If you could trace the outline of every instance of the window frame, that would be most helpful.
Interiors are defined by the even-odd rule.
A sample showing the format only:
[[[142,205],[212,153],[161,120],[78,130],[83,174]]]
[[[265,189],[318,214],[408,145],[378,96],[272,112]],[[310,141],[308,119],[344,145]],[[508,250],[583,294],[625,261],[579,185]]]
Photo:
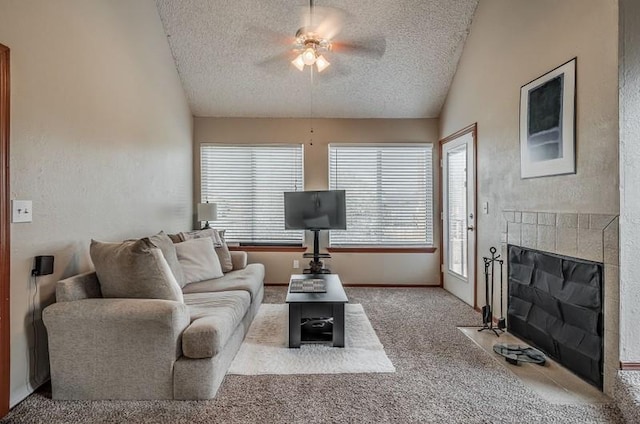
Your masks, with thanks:
[[[200,144],[199,154],[200,174],[199,182],[201,203],[207,201],[218,203],[218,220],[211,223],[212,227],[224,230],[224,219],[220,219],[220,212],[225,209],[225,200],[215,195],[208,194],[204,189],[203,179],[204,159],[203,150],[209,147],[259,149],[300,147],[300,177],[298,187],[294,190],[282,190],[285,191],[304,191],[304,166],[305,154],[304,143],[226,143],[204,142]],[[282,203],[283,221],[283,231],[294,233],[299,233],[298,240],[294,241],[279,240],[273,240],[263,241],[254,239],[249,241],[236,240],[232,239],[227,241],[231,250],[272,251],[305,251],[305,234],[303,230],[284,230],[284,202]],[[233,220],[233,216],[228,219]],[[252,206],[252,215],[254,210]]]
[[[332,161],[331,154],[334,147],[364,148],[368,147],[373,148],[396,147],[394,148],[411,147],[423,147],[430,150],[430,162],[428,162],[428,166],[426,178],[430,183],[427,189],[428,191],[426,197],[428,207],[429,197],[431,208],[426,213],[427,221],[425,229],[427,240],[430,231],[432,239],[423,245],[369,244],[356,243],[352,244],[340,243],[336,244],[332,242],[331,231],[329,233],[329,244],[326,251],[331,252],[360,253],[433,253],[437,250],[435,236],[435,227],[436,201],[434,189],[436,165],[435,167],[434,143],[426,142],[393,142],[371,143],[351,143],[337,142],[339,143],[328,143],[328,161],[327,172],[329,189],[344,189],[344,187],[337,187],[332,184]],[[347,203],[347,211],[349,207]]]

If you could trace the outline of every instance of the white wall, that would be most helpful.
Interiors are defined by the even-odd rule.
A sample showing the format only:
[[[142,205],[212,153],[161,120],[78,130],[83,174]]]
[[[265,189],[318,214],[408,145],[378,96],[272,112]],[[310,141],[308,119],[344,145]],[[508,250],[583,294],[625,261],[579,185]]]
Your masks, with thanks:
[[[434,143],[434,164],[437,164],[438,123],[436,119],[313,119],[313,138],[310,134],[310,119],[194,118],[194,199],[200,199],[199,147],[201,143],[211,142],[228,143],[304,143],[305,153],[304,174],[305,190],[328,189],[328,144],[332,142],[353,143],[392,142],[425,142]],[[342,281],[348,284],[402,284],[439,285],[439,251],[433,253],[332,253],[332,259],[325,261],[334,273],[339,273]],[[250,252],[250,261],[265,263],[266,270],[265,283],[287,283],[292,272],[300,273],[303,269],[293,270],[292,265],[293,259],[299,259],[301,267],[306,267],[308,260],[302,260],[302,253],[266,252]],[[440,233],[438,221],[434,219],[434,245],[438,246]],[[328,245],[327,232],[321,232],[321,250]],[[312,250],[313,237],[307,231],[307,246]],[[437,194],[438,180],[434,174],[434,194]],[[435,210],[439,207],[436,201]]]
[[[177,231],[190,227],[192,218],[192,119],[154,2],[150,0],[3,0],[0,4],[0,42],[11,48],[11,198],[33,200],[33,223],[11,224],[11,406],[23,399],[37,383],[49,377],[45,330],[40,321],[39,309],[54,301],[54,285],[57,280],[91,268],[87,247],[91,238],[114,241],[153,233],[160,230]],[[30,300],[34,293],[29,277],[35,255],[55,254],[55,273],[38,279],[37,312],[39,365],[35,374],[31,371],[33,332],[31,328]]]
[[[638,260],[640,249],[640,94],[640,3],[636,0],[620,0],[620,41],[621,45],[620,82],[620,202],[620,361],[640,363],[640,264]]]
[[[491,246],[500,246],[504,222],[501,210],[533,210],[555,212],[584,212],[616,215],[619,211],[618,178],[618,15],[617,0],[480,0],[461,59],[441,115],[439,136],[444,137],[474,122],[478,122],[478,205],[489,202],[489,214],[480,214],[477,221],[478,257],[486,256]],[[577,56],[577,105],[576,128],[577,174],[520,180],[519,157],[519,99],[521,86],[573,58]],[[478,300],[481,305],[485,285],[479,280]],[[481,260],[476,274],[482,275]]]

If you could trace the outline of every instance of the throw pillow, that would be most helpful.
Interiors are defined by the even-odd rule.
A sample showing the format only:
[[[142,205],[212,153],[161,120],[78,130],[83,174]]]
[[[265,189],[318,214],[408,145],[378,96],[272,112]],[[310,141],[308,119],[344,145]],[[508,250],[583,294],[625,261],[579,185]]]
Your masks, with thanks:
[[[226,242],[224,235],[226,230],[216,230],[221,240],[222,244],[221,246],[215,248],[217,254],[221,264],[222,270],[225,273],[233,270],[233,264],[230,251]]]
[[[225,273],[233,270],[233,266],[229,249],[224,239],[224,234],[225,230],[206,229],[187,232],[183,232],[179,234],[184,241],[201,238],[211,238],[215,247],[215,251],[220,262],[222,271]]]
[[[213,244],[209,238],[202,238],[184,241],[175,245],[178,258],[182,266],[186,282],[185,284],[223,277],[223,274],[219,260],[214,250]]]
[[[193,239],[204,238],[208,237],[212,239],[215,246],[221,246],[222,242],[217,230],[209,228],[207,229],[198,230],[187,232],[181,232],[180,235],[183,241],[191,240]]]
[[[174,244],[177,243],[184,241],[179,233],[175,234],[168,234],[168,236]]]
[[[162,231],[161,232],[148,238],[153,245],[161,250],[174,276],[180,287],[184,287],[185,283],[184,274],[181,266],[178,260],[174,244],[167,234]]]
[[[135,298],[162,299],[183,302],[182,292],[161,250],[153,246],[147,238],[135,241],[129,241],[121,243],[111,243],[92,240],[90,247],[90,255],[94,265],[103,297],[108,298]]]

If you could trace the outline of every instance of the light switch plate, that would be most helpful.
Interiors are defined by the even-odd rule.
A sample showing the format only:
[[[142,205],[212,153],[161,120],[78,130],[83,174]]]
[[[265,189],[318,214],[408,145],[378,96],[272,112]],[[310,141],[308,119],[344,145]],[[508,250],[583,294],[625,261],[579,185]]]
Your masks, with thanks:
[[[12,222],[17,223],[32,222],[32,217],[33,213],[32,208],[32,200],[12,200]]]
[[[488,214],[489,212],[489,207],[488,202],[483,202],[482,206],[482,210],[484,214]]]

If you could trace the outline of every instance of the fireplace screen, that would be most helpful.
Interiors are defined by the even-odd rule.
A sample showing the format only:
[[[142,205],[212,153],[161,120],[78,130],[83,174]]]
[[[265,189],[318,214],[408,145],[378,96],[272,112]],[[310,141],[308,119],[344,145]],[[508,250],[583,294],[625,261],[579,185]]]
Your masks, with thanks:
[[[603,294],[602,285],[603,279],[602,264],[538,251],[513,245],[508,245],[508,308],[507,323],[509,332],[517,336],[543,351],[549,356],[587,381],[602,389],[603,377]]]

